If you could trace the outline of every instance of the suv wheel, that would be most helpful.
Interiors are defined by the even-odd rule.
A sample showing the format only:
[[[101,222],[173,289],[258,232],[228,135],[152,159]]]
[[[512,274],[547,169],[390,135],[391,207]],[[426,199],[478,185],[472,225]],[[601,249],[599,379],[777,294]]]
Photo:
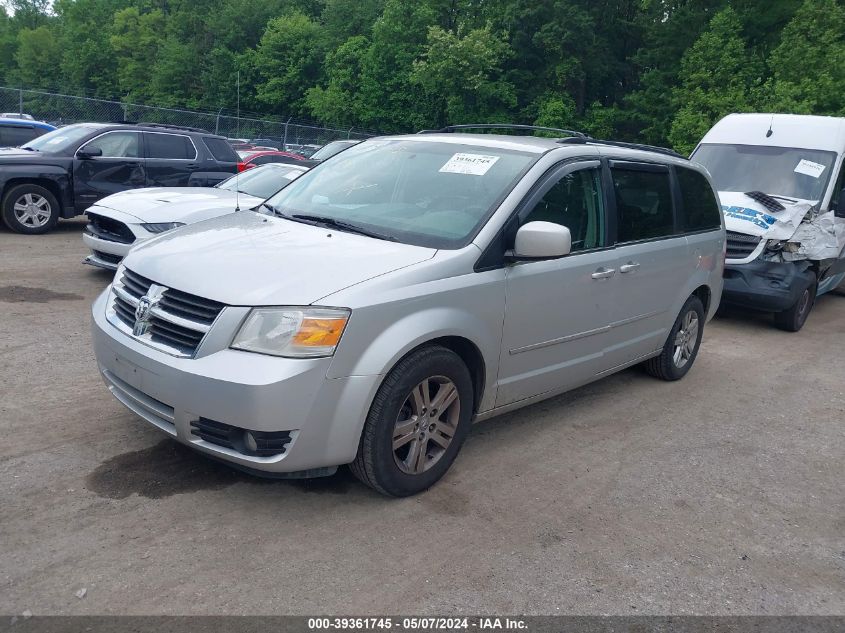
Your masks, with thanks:
[[[381,493],[398,497],[411,495],[427,489],[442,477],[455,459],[469,430],[473,399],[473,387],[469,371],[458,355],[441,345],[421,348],[402,359],[387,376],[376,394],[365,424],[356,458],[350,467],[357,478]]]
[[[774,314],[774,322],[777,327],[783,330],[793,332],[797,332],[804,326],[815,301],[817,289],[817,282],[814,280],[802,293],[799,298],[793,306],[785,311]]]
[[[25,234],[42,234],[47,232],[57,224],[59,216],[59,203],[53,194],[45,188],[38,185],[26,183],[12,187],[4,197],[2,203],[2,217],[5,224],[13,231]]]
[[[659,355],[646,361],[643,365],[646,371],[653,376],[669,381],[677,380],[685,376],[696,359],[702,336],[705,317],[703,305],[698,297],[693,294],[685,303],[671,330],[663,349]]]

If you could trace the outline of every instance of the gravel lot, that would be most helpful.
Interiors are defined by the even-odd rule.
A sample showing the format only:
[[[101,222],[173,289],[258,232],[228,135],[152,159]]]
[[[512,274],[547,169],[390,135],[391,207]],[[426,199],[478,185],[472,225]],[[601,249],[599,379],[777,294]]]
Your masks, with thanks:
[[[82,265],[81,221],[65,222],[49,236],[22,237],[0,229],[0,463],[0,613],[69,614],[449,614],[453,613],[600,614],[845,614],[845,386],[845,296],[823,296],[802,333],[786,334],[773,329],[766,318],[729,315],[709,324],[696,366],[681,383],[665,384],[634,370],[475,427],[452,471],[438,486],[414,498],[392,501],[366,489],[343,470],[332,478],[302,482],[268,481],[245,476],[195,454],[165,438],[113,400],[100,380],[90,346],[89,307],[110,276]]]

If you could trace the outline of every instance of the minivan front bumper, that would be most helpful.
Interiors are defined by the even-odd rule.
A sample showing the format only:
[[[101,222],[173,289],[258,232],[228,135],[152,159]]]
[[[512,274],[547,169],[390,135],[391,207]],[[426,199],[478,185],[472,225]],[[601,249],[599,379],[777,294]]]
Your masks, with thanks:
[[[757,259],[746,264],[726,265],[724,271],[724,284],[722,303],[739,307],[771,312],[781,312],[793,306],[806,288],[814,282],[815,276],[811,268],[812,264],[806,260],[791,262],[774,262]]]
[[[115,398],[146,421],[183,444],[240,468],[272,474],[308,471],[349,463],[354,459],[365,417],[381,376],[326,377],[332,358],[288,359],[229,349],[225,349],[201,358],[179,358],[148,346],[119,330],[105,319],[108,289],[94,302],[92,329],[94,349],[101,376]],[[202,420],[211,421],[249,431],[270,432],[289,431],[291,439],[283,453],[268,457],[252,455],[202,439],[192,432],[192,424]]]

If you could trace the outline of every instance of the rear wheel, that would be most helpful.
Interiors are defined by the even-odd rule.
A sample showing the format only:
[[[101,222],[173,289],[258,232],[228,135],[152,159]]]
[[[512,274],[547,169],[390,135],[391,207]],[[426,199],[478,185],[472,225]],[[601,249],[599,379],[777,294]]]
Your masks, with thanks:
[[[642,364],[649,374],[667,381],[673,381],[682,378],[689,371],[697,356],[701,341],[705,317],[703,305],[698,297],[694,295],[687,300],[675,322],[660,354]]]
[[[13,231],[25,234],[42,234],[48,232],[57,224],[59,217],[59,203],[53,194],[45,188],[35,184],[26,183],[12,187],[3,198],[2,205],[2,217],[5,224]]]
[[[815,280],[802,293],[794,305],[785,311],[774,314],[774,322],[777,327],[785,331],[796,332],[802,329],[811,311],[815,301],[817,289],[817,283]]]
[[[398,363],[385,379],[376,395],[365,424],[355,461],[350,466],[352,472],[364,483],[384,494],[395,496],[408,496],[426,489],[442,477],[454,461],[469,430],[473,398],[472,380],[468,369],[458,355],[445,347],[431,346],[415,351]]]

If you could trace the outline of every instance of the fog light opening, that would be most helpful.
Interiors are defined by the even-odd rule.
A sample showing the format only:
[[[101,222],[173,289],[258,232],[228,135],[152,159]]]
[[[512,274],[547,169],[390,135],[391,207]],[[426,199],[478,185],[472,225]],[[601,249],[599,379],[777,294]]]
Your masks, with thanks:
[[[258,449],[257,441],[252,433],[248,431],[244,431],[244,443],[246,448],[251,452],[255,453]]]

